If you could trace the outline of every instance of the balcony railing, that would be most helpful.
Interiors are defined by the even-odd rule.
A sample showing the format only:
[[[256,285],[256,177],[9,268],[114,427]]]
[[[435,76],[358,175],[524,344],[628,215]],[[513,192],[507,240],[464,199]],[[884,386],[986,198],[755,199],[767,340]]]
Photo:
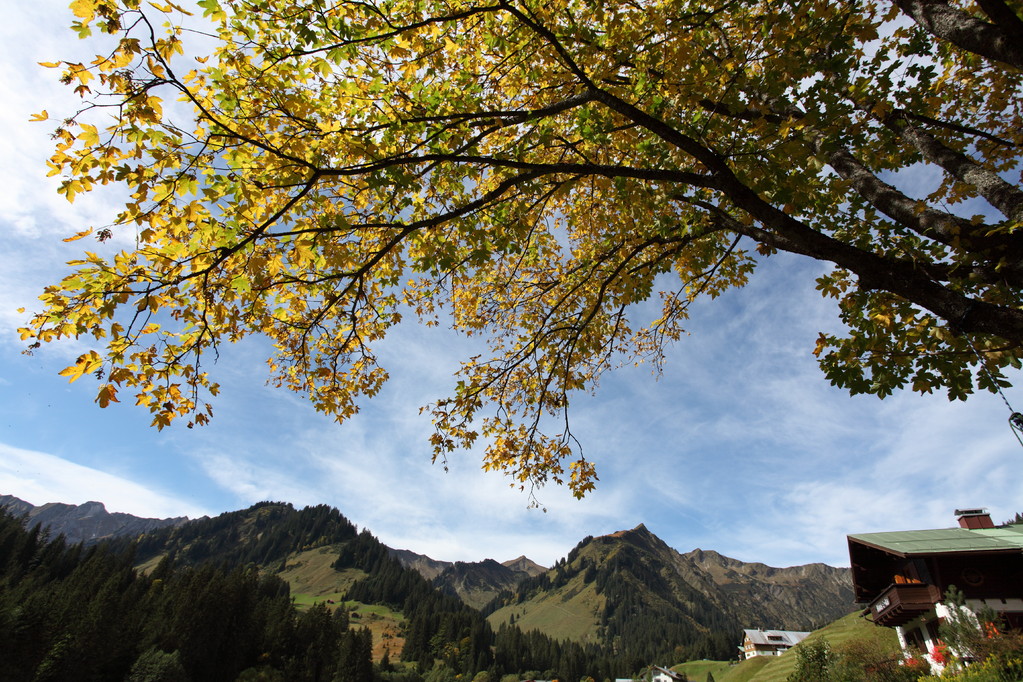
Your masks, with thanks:
[[[873,621],[884,626],[895,626],[902,625],[916,617],[922,615],[933,608],[934,604],[941,600],[941,592],[937,587],[926,584],[895,584],[890,586],[868,606]]]

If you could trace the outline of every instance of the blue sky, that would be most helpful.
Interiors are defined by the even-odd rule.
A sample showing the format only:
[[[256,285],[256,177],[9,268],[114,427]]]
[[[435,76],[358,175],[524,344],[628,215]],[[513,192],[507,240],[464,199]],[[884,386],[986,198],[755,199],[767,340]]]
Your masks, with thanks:
[[[75,105],[53,73],[35,64],[86,53],[65,26],[72,21],[62,2],[17,3],[0,27],[4,43],[0,151],[0,393],[0,494],[13,494],[34,504],[99,500],[112,510],[147,516],[212,515],[268,499],[333,506],[388,544],[447,560],[511,559],[523,553],[548,566],[584,538],[643,524],[677,550],[712,549],[742,560],[785,566],[818,561],[847,566],[846,533],[951,526],[956,507],[987,506],[998,522],[1023,509],[1023,450],[1007,426],[1008,410],[998,396],[982,394],[965,403],[949,403],[944,396],[853,397],[828,385],[810,355],[818,332],[837,325],[835,309],[814,291],[813,278],[825,266],[803,259],[775,256],[763,263],[750,286],[695,308],[687,336],[671,351],[663,376],[655,382],[649,367],[628,368],[607,376],[595,397],[582,396],[573,407],[573,429],[601,475],[597,490],[581,502],[552,485],[536,493],[547,513],[528,508],[529,499],[501,475],[480,472],[478,452],[455,453],[444,468],[429,463],[429,422],[417,407],[445,394],[464,344],[442,331],[410,326],[388,341],[382,353],[394,379],[358,416],[339,428],[296,395],[264,386],[264,350],[258,339],[227,349],[213,370],[223,389],[208,428],[151,430],[147,413],[125,402],[103,410],[93,403],[95,387],[87,378],[71,385],[56,374],[82,350],[74,343],[46,347],[27,357],[15,331],[44,285],[56,281],[84,242],[65,244],[60,240],[91,225],[105,225],[113,214],[116,196],[80,196],[72,206],[56,194],[57,178],[45,178],[52,123],[28,123],[29,115],[45,108],[56,118]],[[1006,395],[1017,409],[1023,409],[1023,390],[1013,388]],[[922,173],[902,179],[911,188],[928,180]]]

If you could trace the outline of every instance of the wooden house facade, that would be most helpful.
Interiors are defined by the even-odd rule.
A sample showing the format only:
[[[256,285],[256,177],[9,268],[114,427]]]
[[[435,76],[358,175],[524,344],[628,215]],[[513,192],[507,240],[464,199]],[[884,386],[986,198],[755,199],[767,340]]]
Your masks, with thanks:
[[[929,654],[939,642],[938,624],[950,614],[944,598],[950,586],[954,586],[964,594],[967,606],[975,611],[985,606],[992,608],[1012,627],[1023,627],[1023,523],[995,527],[985,509],[957,510],[959,528],[872,533],[848,535],[848,543],[856,602],[865,605],[864,615],[878,625],[896,628],[905,651],[926,656],[935,665]]]

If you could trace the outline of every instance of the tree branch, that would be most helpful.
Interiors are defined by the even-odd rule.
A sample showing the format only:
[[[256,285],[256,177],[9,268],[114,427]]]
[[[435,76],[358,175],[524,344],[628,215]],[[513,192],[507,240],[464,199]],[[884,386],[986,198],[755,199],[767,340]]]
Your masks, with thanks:
[[[900,9],[931,34],[940,39],[948,41],[963,49],[993,60],[1023,69],[1023,42],[1015,35],[1001,26],[985,22],[940,0],[895,0]]]

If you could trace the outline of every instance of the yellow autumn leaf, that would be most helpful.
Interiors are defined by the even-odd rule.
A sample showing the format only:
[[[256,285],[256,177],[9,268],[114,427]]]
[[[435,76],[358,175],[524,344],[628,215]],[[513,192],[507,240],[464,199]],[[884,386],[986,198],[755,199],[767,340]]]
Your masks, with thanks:
[[[91,146],[99,144],[99,133],[97,127],[93,125],[85,123],[81,123],[79,124],[81,131],[78,136],[78,139],[87,146]]]
[[[87,229],[77,233],[71,237],[65,238],[61,241],[68,242],[73,242],[83,238],[92,234],[94,230],[91,227]]]
[[[95,11],[98,4],[98,0],[73,0],[69,6],[75,16],[80,18],[87,22],[92,20],[95,16]]]
[[[67,377],[72,383],[85,374],[93,372],[100,368],[102,364],[102,360],[98,353],[91,351],[82,355],[78,358],[75,364],[60,371],[59,375]]]

